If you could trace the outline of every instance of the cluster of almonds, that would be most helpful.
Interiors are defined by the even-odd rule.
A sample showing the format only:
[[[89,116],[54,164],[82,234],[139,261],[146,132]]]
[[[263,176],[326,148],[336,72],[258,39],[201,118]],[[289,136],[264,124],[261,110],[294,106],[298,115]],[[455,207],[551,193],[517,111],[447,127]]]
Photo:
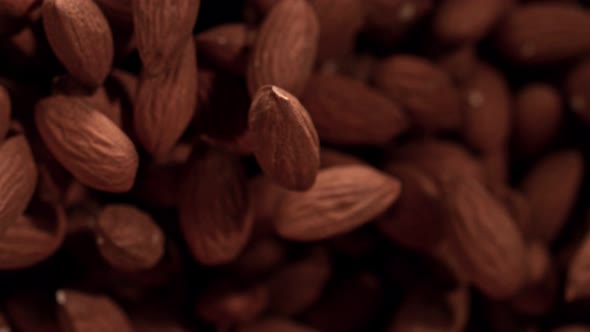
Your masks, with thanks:
[[[584,158],[590,123],[590,11],[579,1],[455,0],[99,0],[0,0],[0,332],[160,332],[217,331],[260,332],[435,332],[590,331],[590,256]]]

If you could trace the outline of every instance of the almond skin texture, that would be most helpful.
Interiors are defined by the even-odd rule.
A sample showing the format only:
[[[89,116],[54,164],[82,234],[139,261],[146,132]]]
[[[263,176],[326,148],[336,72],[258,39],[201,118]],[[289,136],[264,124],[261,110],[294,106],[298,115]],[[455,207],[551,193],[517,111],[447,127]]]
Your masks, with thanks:
[[[113,192],[126,192],[132,187],[138,168],[138,154],[132,142],[117,126],[102,113],[74,97],[54,96],[43,99],[37,104],[35,114],[35,123],[43,140],[56,159],[83,184],[98,190]]]
[[[8,92],[4,87],[0,85],[0,145],[6,136],[10,127],[11,107],[11,101],[10,96]]]
[[[503,206],[489,194],[484,186],[475,180],[466,178],[457,178],[448,181],[443,190],[443,197],[445,209],[448,214],[448,242],[452,251],[475,286],[481,290],[486,296],[496,299],[506,298],[516,293],[522,285],[527,275],[526,250],[523,238],[515,223]]]
[[[411,55],[396,55],[385,59],[375,68],[373,80],[376,87],[392,100],[396,102],[406,109],[413,125],[419,130],[428,132],[453,129],[457,128],[461,123],[460,101],[459,94],[448,74],[426,59]]]
[[[279,184],[287,189],[296,190],[308,190],[314,183],[319,167],[319,139],[313,123],[308,114],[297,98],[279,87],[267,85],[260,88],[253,99],[249,114],[249,129],[252,139],[255,157],[265,174]]]
[[[394,203],[399,196],[401,190],[401,186],[398,180],[367,166],[359,165],[351,165],[330,168],[320,171],[315,184],[309,191],[302,193],[291,192],[287,193],[279,209],[275,222],[276,229],[281,236],[289,240],[304,241],[315,241],[346,233],[370,221],[384,212]]]
[[[107,21],[99,7],[91,0],[51,0],[45,1],[42,12],[45,32],[50,45],[58,58],[72,76],[90,87],[95,87],[103,83],[110,71],[113,61],[114,54],[113,37]]]
[[[24,136],[17,136],[7,140],[0,145],[0,233],[12,224],[16,222],[28,205],[36,188],[38,173],[31,150]]]
[[[531,206],[533,221],[531,228],[526,230],[526,234],[536,239],[549,243],[555,240],[570,214],[579,191],[584,173],[584,161],[582,156],[577,150],[564,150],[550,155],[538,162],[533,169],[529,172],[520,185],[520,189],[528,200]]]
[[[566,4],[547,2],[520,5],[509,12],[507,17],[499,24],[496,34],[496,43],[499,50],[505,56],[516,63],[534,65],[550,63],[566,60],[581,55],[590,50],[590,36],[587,32],[590,28],[590,13],[573,4]]]
[[[388,142],[402,133],[408,126],[406,115],[402,112],[399,106],[365,84],[345,77],[332,74],[315,74],[309,81],[304,94],[301,99],[302,103],[308,111],[316,127],[321,140],[330,143],[344,145],[380,145]]]
[[[200,0],[163,0],[159,1],[147,0],[132,0],[133,18],[139,55],[144,66],[144,70],[147,75],[158,75],[174,64],[184,48],[196,22],[200,4]]]
[[[123,270],[145,270],[153,267],[157,264],[164,254],[164,235],[162,231],[152,218],[146,213],[130,205],[115,204],[104,207],[98,219],[97,228],[98,236],[97,241],[99,250],[104,259],[115,268]]]
[[[590,59],[587,59],[578,64],[571,70],[566,79],[566,84],[565,88],[569,105],[579,118],[587,124],[590,124]]]
[[[270,84],[278,86],[296,96],[301,94],[310,75],[316,58],[319,36],[319,24],[317,16],[314,10],[306,0],[285,0],[274,6],[260,27],[252,52],[247,70],[247,83],[251,97],[255,94],[261,86]]]
[[[188,39],[179,61],[172,68],[157,76],[150,76],[146,71],[142,74],[139,84],[134,112],[134,122],[135,132],[143,147],[154,157],[161,157],[171,150],[190,123],[194,114],[197,100],[197,67],[194,40]]]
[[[58,290],[56,293],[56,301],[58,305],[58,313],[61,327],[64,331],[75,332],[98,332],[103,331],[132,332],[133,330],[129,321],[124,311],[114,302],[109,298],[102,295],[97,295],[68,289],[66,290]]]
[[[204,57],[211,62],[222,69],[227,70],[238,75],[244,75],[247,62],[248,49],[252,41],[253,33],[249,31],[248,25],[241,23],[235,23],[216,26],[199,34],[195,38],[199,51],[199,55]]]
[[[492,67],[486,64],[480,64],[477,68],[472,78],[465,82],[463,86],[463,93],[465,100],[466,107],[464,116],[463,133],[465,140],[472,148],[482,152],[492,151],[496,149],[503,148],[507,143],[510,133],[511,107],[511,98],[507,83],[504,77],[496,70]]]
[[[541,83],[531,83],[516,94],[513,119],[512,140],[517,151],[527,156],[533,156],[543,151],[558,134],[562,124],[563,110],[561,97],[558,91],[553,87],[547,84]]]
[[[189,163],[189,168],[181,193],[179,210],[180,226],[190,251],[195,259],[204,265],[216,265],[228,263],[236,258],[246,245],[252,226],[252,217],[249,211],[249,206],[245,175],[239,160],[233,156],[213,150],[207,151],[196,151]]]

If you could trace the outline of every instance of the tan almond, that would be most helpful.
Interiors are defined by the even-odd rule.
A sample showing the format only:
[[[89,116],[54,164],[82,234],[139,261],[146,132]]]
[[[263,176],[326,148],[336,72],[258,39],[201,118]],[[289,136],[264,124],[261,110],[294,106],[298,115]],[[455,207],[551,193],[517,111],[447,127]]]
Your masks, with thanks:
[[[217,26],[196,35],[195,38],[199,51],[199,55],[204,57],[211,62],[222,69],[230,71],[238,75],[243,75],[245,72],[249,47],[253,41],[254,33],[250,31],[248,25],[241,23],[231,23]]]
[[[586,34],[590,27],[590,13],[574,4],[550,2],[540,2],[520,5],[508,12],[506,18],[498,25],[495,36],[497,47],[507,58],[517,63],[523,64],[536,65],[556,62],[570,59],[590,51],[590,35]]]
[[[150,215],[130,205],[120,204],[112,204],[102,208],[96,225],[98,249],[101,255],[110,265],[118,269],[129,271],[134,270],[144,270],[152,268],[158,263],[164,254],[165,241],[163,232]]]
[[[228,263],[235,259],[244,248],[249,238],[253,220],[250,210],[245,175],[239,160],[235,157],[218,151],[209,150],[207,151],[196,151],[189,163],[189,168],[181,190],[181,195],[179,205],[179,217],[181,230],[191,253],[196,260],[205,265],[216,265]]]
[[[42,100],[36,105],[35,118],[36,125],[43,140],[56,159],[82,183],[96,189],[111,192],[126,192],[132,187],[138,168],[138,154],[132,142],[119,128],[102,113],[84,102],[72,97],[54,96]]]
[[[180,53],[182,54],[176,64],[157,76],[150,76],[145,70],[140,77],[134,113],[134,124],[135,132],[142,145],[152,156],[161,157],[171,150],[190,123],[195,112],[197,97],[197,84],[198,86],[196,55],[193,39],[189,39]]]
[[[91,0],[48,0],[43,4],[43,22],[47,38],[55,54],[71,75],[85,84],[94,87],[103,83],[110,71],[113,63],[114,51],[112,32],[107,21],[99,7]]]
[[[319,167],[319,139],[313,123],[307,111],[301,104],[297,98],[279,87],[267,85],[260,88],[254,97],[249,113],[249,128],[255,156],[264,173],[270,178],[285,188],[292,190],[307,190],[314,184]]]
[[[308,111],[317,129],[320,139],[328,143],[343,145],[380,145],[390,141],[404,132],[408,125],[407,117],[396,103],[390,101],[377,91],[362,83],[342,76],[331,74],[317,74],[312,76],[301,99],[302,103]]]
[[[350,165],[330,168],[320,171],[315,184],[309,191],[301,193],[293,192],[287,193],[282,203],[275,221],[276,229],[281,236],[287,239],[301,241],[314,241],[324,239],[345,233],[357,228],[377,217],[384,212],[396,201],[400,194],[401,186],[398,180],[368,166],[360,165]]]
[[[448,181],[444,188],[442,197],[444,201],[445,210],[448,215],[448,232],[450,248],[475,286],[490,298],[501,299],[514,295],[520,288],[527,277],[526,250],[523,238],[516,224],[505,209],[486,189],[483,185],[476,180],[465,178],[457,178]]]
[[[106,296],[93,294],[69,289],[60,289],[55,294],[58,310],[60,325],[63,330],[74,332],[101,331],[133,332],[133,330],[125,312],[116,303]]]
[[[132,0],[132,10],[138,50],[144,67],[144,71],[148,76],[160,74],[175,64],[176,58],[180,57],[188,39],[190,38],[199,12],[200,0],[163,0],[159,1],[145,0]]]
[[[18,221],[18,219],[28,206],[36,187],[38,174],[37,168],[29,145],[25,137],[18,135],[7,140],[0,145],[0,198],[0,233]]]
[[[317,16],[312,6],[305,0],[285,0],[274,6],[260,27],[250,58],[247,70],[247,78],[248,88],[252,97],[262,85],[276,85],[296,96],[301,94],[310,75],[316,58],[319,36],[319,24]]]
[[[577,150],[562,150],[549,155],[539,161],[523,180],[520,185],[521,190],[529,202],[531,207],[533,221],[524,233],[532,238],[549,243],[556,239],[571,213],[579,191],[584,173],[584,161],[582,155]]]
[[[0,145],[6,136],[8,132],[10,127],[11,109],[12,108],[11,103],[11,99],[9,94],[7,90],[0,84]]]
[[[461,111],[459,94],[449,75],[434,64],[423,58],[412,55],[394,55],[383,60],[375,69],[373,79],[375,86],[391,99],[406,109],[414,127],[429,132],[434,131],[456,129],[461,123]]]

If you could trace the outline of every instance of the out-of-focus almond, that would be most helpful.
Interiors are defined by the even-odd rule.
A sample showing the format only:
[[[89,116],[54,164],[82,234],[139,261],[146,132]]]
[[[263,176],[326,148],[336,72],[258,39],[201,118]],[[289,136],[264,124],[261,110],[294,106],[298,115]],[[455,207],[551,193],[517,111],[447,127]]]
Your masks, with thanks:
[[[407,118],[398,105],[390,101],[373,89],[362,83],[345,77],[331,74],[318,74],[312,76],[301,99],[302,103],[308,111],[316,127],[321,140],[329,143],[347,145],[377,145],[386,143],[402,133],[407,127]]]
[[[370,221],[384,212],[396,201],[400,194],[401,185],[398,180],[368,166],[360,165],[349,165],[320,170],[315,184],[309,191],[301,193],[293,192],[287,193],[281,205],[274,223],[279,234],[288,239],[302,241],[313,241],[327,238],[348,232]]]
[[[260,88],[254,97],[249,113],[249,129],[252,140],[254,154],[259,164],[266,175],[285,188],[293,190],[307,190],[314,184],[319,166],[319,140],[314,125],[305,109],[296,97],[279,87],[267,85]]]
[[[438,65],[450,75],[456,83],[462,83],[471,78],[475,72],[478,64],[477,56],[475,47],[472,45],[463,45],[442,55],[437,61]]]
[[[97,242],[100,254],[110,265],[118,269],[125,270],[144,270],[154,267],[162,257],[164,253],[164,235],[162,231],[152,218],[146,213],[130,205],[118,204],[113,204],[105,207],[101,211],[96,225],[97,235]]]
[[[248,50],[253,38],[253,32],[251,32],[246,24],[240,23],[220,25],[196,35],[195,38],[200,55],[201,55],[214,64],[222,69],[230,71],[238,75],[243,75],[246,69]]]
[[[202,264],[211,265],[216,265],[228,263],[236,258],[244,248],[250,235],[253,220],[250,209],[245,176],[242,166],[237,158],[218,151],[196,151],[189,163],[189,168],[181,192],[179,207],[180,225],[186,242],[193,257]]]
[[[178,60],[165,71],[156,76],[152,76],[147,72],[143,72],[140,79],[134,111],[134,128],[139,140],[147,151],[156,157],[161,157],[171,150],[190,123],[194,114],[197,100],[197,84],[198,86],[196,55],[193,39],[188,39],[181,50]]]
[[[272,8],[259,29],[247,69],[248,88],[251,96],[255,94],[261,86],[270,84],[278,86],[297,96],[301,94],[311,73],[316,57],[319,35],[319,24],[317,16],[312,6],[305,0],[284,0]]]
[[[375,68],[373,80],[377,88],[387,96],[407,110],[413,126],[420,130],[433,131],[455,129],[461,124],[461,111],[459,94],[448,74],[426,59],[411,55],[396,55],[385,59]]]
[[[586,59],[575,66],[569,73],[566,80],[566,84],[565,88],[570,108],[574,111],[579,118],[586,123],[590,125],[590,59]]]
[[[590,233],[587,233],[581,244],[577,250],[568,268],[567,280],[565,287],[565,299],[568,301],[572,301],[580,299],[585,299],[590,297]]]
[[[566,221],[574,205],[581,183],[584,172],[584,163],[583,158],[577,150],[563,150],[552,154],[537,163],[520,184],[520,188],[530,204],[532,213],[533,221],[525,232],[530,237],[546,242],[552,242],[558,235]]]
[[[31,199],[36,188],[38,173],[30,147],[25,137],[20,135],[7,140],[0,145],[0,233],[18,221],[18,219],[25,210]]]
[[[320,148],[320,168],[328,168],[336,166],[346,165],[363,164],[364,162],[360,159],[352,155],[341,152],[333,149],[327,148]]]
[[[54,96],[43,99],[37,104],[35,114],[35,122],[41,136],[51,152],[62,165],[67,169],[82,183],[98,190],[114,192],[126,192],[132,187],[138,167],[138,157],[136,149],[128,137],[111,121],[102,113],[80,100],[73,97]]]
[[[103,83],[110,71],[113,62],[114,52],[112,33],[107,21],[99,7],[91,0],[51,0],[45,2],[43,8],[43,22],[48,41],[56,55],[72,76],[89,86],[94,87]]]
[[[195,25],[201,0],[163,0],[159,1],[145,0],[132,0],[132,10],[138,50],[144,67],[144,72],[149,76],[160,74],[175,64],[177,58],[183,55],[183,51]]]

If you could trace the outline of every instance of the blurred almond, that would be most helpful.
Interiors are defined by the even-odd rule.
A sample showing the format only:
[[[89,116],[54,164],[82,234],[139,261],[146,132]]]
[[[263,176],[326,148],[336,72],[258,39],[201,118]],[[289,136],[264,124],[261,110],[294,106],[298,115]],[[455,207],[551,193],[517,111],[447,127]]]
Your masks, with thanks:
[[[355,156],[338,151],[333,149],[322,147],[320,150],[320,168],[327,168],[337,166],[346,165],[363,164],[364,162],[360,159]]]
[[[370,167],[361,165],[350,165],[330,168],[320,171],[315,184],[309,191],[301,193],[293,192],[287,193],[280,207],[275,223],[276,229],[281,236],[290,240],[307,241],[315,241],[345,233],[357,228],[383,213],[396,201],[400,194],[401,185],[398,180]]]
[[[254,33],[250,31],[247,25],[242,23],[232,23],[217,26],[196,35],[195,38],[199,52],[199,54],[220,68],[229,71],[238,75],[244,75],[247,62],[248,50],[251,45]]]
[[[566,301],[573,301],[590,297],[590,233],[586,233],[579,247],[575,253],[571,262],[568,268],[565,289],[565,297]]]
[[[586,59],[575,66],[573,68],[568,74],[566,81],[565,91],[567,95],[569,106],[581,120],[590,125],[590,59]]]
[[[314,184],[319,166],[319,140],[314,125],[305,109],[295,96],[278,87],[268,85],[260,88],[254,97],[249,113],[249,128],[255,156],[264,173],[271,179],[287,189],[296,190],[307,190]]]
[[[259,29],[247,69],[248,88],[251,96],[255,94],[261,86],[270,84],[278,86],[296,96],[301,94],[310,75],[316,58],[320,28],[317,16],[311,5],[305,0],[284,0],[272,8]]]
[[[450,75],[454,81],[460,84],[471,78],[475,72],[477,67],[478,61],[475,47],[472,45],[462,45],[445,53],[438,58],[438,65]]]

